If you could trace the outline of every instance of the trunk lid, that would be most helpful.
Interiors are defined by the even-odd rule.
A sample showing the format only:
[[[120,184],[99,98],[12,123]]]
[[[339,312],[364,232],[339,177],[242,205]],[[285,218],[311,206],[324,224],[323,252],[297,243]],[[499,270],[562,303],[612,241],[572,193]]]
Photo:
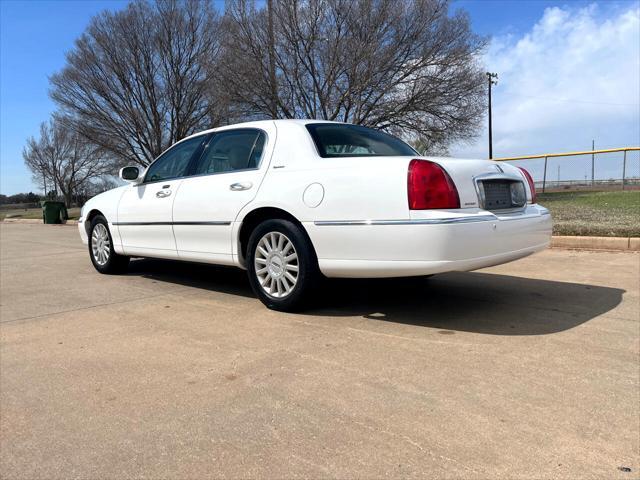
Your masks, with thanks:
[[[483,208],[489,210],[499,210],[513,208],[510,203],[506,204],[511,194],[508,186],[512,183],[517,183],[518,192],[521,187],[524,197],[524,204],[531,197],[526,184],[526,180],[518,168],[508,164],[486,160],[464,159],[457,159],[442,157],[416,157],[436,163],[445,169],[455,184],[460,198],[460,208]]]

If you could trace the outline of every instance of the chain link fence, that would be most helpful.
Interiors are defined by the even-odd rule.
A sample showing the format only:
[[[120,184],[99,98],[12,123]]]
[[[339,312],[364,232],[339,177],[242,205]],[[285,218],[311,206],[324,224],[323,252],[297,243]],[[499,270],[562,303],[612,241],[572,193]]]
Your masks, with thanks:
[[[527,169],[532,176],[538,191],[545,192],[580,190],[609,190],[640,189],[640,147],[630,147],[626,148],[550,154],[515,157],[496,158],[495,161],[505,161],[519,167]]]

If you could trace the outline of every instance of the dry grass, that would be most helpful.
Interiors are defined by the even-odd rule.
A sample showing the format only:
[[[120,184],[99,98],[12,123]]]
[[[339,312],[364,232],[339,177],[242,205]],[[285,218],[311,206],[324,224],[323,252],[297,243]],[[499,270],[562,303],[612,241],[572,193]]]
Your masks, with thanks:
[[[42,208],[16,209],[4,209],[0,208],[0,221],[4,220],[7,217],[15,218],[36,219],[42,219]],[[69,208],[68,211],[70,219],[78,219],[80,212],[80,208]]]
[[[579,192],[564,192],[540,194],[537,202],[546,207],[551,211],[553,218],[555,235],[640,237],[640,190],[633,191]]]

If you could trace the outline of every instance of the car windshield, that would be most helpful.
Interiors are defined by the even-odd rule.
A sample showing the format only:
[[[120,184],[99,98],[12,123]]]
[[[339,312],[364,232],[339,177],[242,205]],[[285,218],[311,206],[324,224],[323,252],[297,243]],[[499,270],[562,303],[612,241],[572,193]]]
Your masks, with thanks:
[[[399,139],[384,132],[356,125],[325,123],[312,123],[306,125],[321,157],[354,157],[377,156],[414,156],[418,153],[407,144]]]

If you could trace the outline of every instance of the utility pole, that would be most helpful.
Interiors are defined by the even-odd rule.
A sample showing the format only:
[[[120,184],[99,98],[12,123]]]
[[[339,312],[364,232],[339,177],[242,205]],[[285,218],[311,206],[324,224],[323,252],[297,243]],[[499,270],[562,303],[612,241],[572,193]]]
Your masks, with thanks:
[[[496,73],[486,72],[487,77],[488,81],[488,122],[489,144],[489,159],[493,159],[492,138],[492,85],[497,85],[498,74]]]
[[[269,69],[269,79],[271,94],[270,103],[272,118],[277,118],[277,91],[275,67],[275,39],[273,21],[273,0],[267,0],[267,7],[268,47]]]

